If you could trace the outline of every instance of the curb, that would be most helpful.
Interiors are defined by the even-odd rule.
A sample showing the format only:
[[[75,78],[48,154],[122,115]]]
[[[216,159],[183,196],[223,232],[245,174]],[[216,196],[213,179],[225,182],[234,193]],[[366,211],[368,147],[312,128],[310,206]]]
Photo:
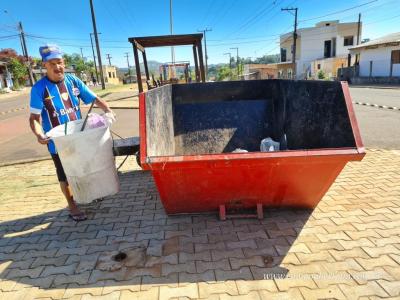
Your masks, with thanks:
[[[107,102],[111,102],[127,99],[134,98],[139,96],[139,94],[135,94],[137,95],[128,96],[115,99],[104,99],[102,96],[103,100],[105,100]]]
[[[118,107],[110,106],[110,109],[139,109],[139,107],[124,106]]]
[[[21,107],[13,109],[6,111],[4,111],[0,112],[0,115],[5,115],[10,113],[19,111],[24,110],[30,107],[28,106],[23,106],[25,107]]]
[[[4,163],[0,163],[0,168],[14,165],[24,164],[38,162],[47,160],[51,160],[51,157],[46,157],[48,156],[44,157],[29,159],[20,160]]]
[[[361,102],[357,102],[353,101],[353,104],[357,104],[360,105],[373,107],[378,108],[391,110],[395,110],[400,111],[400,107],[395,107],[383,105],[374,104]]]

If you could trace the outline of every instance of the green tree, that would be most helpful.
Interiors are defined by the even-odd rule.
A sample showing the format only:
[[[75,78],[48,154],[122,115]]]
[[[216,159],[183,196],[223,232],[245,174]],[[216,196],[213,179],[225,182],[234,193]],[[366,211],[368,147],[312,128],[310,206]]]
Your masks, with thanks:
[[[27,68],[16,58],[11,58],[10,60],[9,67],[10,71],[12,74],[14,79],[13,83],[15,88],[19,88],[20,85],[24,85],[25,81],[26,81],[26,77],[28,74]]]
[[[85,62],[79,54],[73,53],[75,54],[68,55],[70,54],[64,54],[63,56],[66,67],[73,68],[79,77],[82,72],[86,73],[89,73],[94,72],[94,66],[93,62]]]
[[[325,74],[323,70],[319,70],[321,71],[318,71],[317,75],[318,79],[325,79]]]
[[[224,66],[220,66],[217,70],[216,80],[218,81],[222,81],[226,79],[231,79],[234,77],[232,71],[229,67],[229,65],[222,65]]]

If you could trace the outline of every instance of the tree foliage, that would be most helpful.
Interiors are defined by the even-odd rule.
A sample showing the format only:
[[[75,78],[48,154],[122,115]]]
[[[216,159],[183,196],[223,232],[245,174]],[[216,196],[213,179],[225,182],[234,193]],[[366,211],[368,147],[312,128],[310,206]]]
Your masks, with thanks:
[[[91,73],[95,71],[93,62],[85,62],[79,54],[73,53],[75,54],[64,54],[63,56],[66,67],[73,68],[79,77],[82,72],[87,73]]]
[[[11,73],[12,73],[14,80],[14,84],[15,88],[17,88],[21,85],[23,85],[26,80],[28,73],[26,66],[22,63],[16,58],[11,58],[8,66]]]

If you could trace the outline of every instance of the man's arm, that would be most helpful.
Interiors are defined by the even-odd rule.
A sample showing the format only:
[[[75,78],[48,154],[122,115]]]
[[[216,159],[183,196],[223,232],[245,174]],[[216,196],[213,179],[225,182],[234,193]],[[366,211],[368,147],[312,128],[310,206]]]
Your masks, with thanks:
[[[95,102],[96,106],[103,110],[105,113],[112,112],[112,110],[111,110],[106,102],[106,101],[103,100],[98,97],[95,100]]]
[[[31,113],[29,118],[30,128],[37,138],[38,142],[41,144],[48,144],[49,140],[49,138],[44,135],[40,122],[41,117],[39,114],[35,114]]]

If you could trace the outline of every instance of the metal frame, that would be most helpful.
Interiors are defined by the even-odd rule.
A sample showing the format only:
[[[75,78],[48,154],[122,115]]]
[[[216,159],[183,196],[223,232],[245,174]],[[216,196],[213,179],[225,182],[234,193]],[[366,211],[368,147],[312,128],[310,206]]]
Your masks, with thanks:
[[[140,66],[138,49],[142,54],[144,67],[145,69],[146,81],[149,81],[150,79],[145,48],[152,47],[177,46],[188,45],[193,45],[193,53],[195,66],[196,82],[205,82],[205,73],[203,60],[202,43],[203,34],[186,34],[184,35],[172,35],[158,36],[136,37],[129,38],[128,41],[132,44],[133,48],[139,93],[143,93],[143,86]]]

